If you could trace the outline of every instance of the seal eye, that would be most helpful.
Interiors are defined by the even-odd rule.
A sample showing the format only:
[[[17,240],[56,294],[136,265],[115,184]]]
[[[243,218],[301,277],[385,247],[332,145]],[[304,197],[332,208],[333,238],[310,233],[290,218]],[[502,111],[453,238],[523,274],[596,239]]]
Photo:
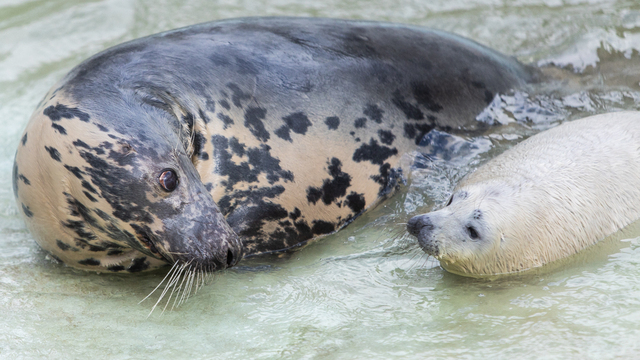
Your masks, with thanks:
[[[171,169],[164,169],[158,178],[158,181],[162,188],[167,191],[170,192],[174,191],[178,184],[178,179],[177,175],[175,171]]]
[[[450,205],[451,205],[453,199],[453,195],[452,195],[445,206],[446,207]]]
[[[476,230],[473,226],[467,226],[467,230],[471,239],[475,239],[474,240],[479,238],[479,235]]]

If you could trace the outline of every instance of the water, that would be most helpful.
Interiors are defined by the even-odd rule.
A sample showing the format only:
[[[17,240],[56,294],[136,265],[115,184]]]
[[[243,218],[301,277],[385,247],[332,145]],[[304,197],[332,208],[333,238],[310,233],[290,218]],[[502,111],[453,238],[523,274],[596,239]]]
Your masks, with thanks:
[[[555,267],[528,275],[491,280],[471,279],[448,274],[421,252],[414,240],[404,235],[403,225],[411,216],[443,204],[457,181],[468,171],[527,136],[567,120],[608,111],[640,108],[640,4],[635,0],[564,0],[312,1],[308,0],[132,1],[48,1],[0,0],[0,127],[0,264],[0,358],[186,358],[327,359],[342,358],[400,359],[491,358],[501,359],[640,358],[640,240],[628,233]],[[147,34],[209,20],[250,15],[300,15],[382,20],[424,25],[458,33],[530,63],[563,65],[565,83],[557,82],[496,98],[480,119],[499,125],[473,138],[460,138],[459,156],[450,161],[441,160],[415,171],[404,190],[343,230],[295,253],[246,261],[239,267],[218,274],[187,303],[161,315],[158,309],[147,319],[153,300],[137,304],[159,283],[162,272],[132,276],[80,272],[54,263],[35,244],[18,215],[10,184],[12,160],[20,135],[33,109],[51,85],[81,60],[106,47]]]

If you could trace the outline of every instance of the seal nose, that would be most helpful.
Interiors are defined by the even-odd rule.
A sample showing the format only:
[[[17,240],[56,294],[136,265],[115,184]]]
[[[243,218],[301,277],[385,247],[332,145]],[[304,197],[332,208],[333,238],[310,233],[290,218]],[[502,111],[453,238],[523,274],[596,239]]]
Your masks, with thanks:
[[[228,268],[236,265],[241,259],[243,255],[242,246],[235,246],[227,243],[227,249],[225,257],[221,260],[219,265],[223,268]]]
[[[426,228],[429,232],[433,230],[433,224],[431,220],[427,214],[422,214],[424,215],[419,215],[412,218],[408,221],[407,226],[407,231],[412,235],[419,238],[422,231]]]

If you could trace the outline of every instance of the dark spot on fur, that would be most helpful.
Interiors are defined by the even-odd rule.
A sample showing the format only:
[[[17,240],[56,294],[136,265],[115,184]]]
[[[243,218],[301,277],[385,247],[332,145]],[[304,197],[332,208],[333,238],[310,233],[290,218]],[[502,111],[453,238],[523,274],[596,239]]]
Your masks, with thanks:
[[[23,146],[26,144],[27,140],[27,133],[25,133],[22,138],[21,142]]]
[[[24,184],[29,186],[30,185],[31,185],[30,181],[22,174],[20,174],[19,177],[20,180],[22,180]]]
[[[388,145],[392,145],[395,138],[395,136],[391,131],[385,130],[378,130],[378,135],[381,142],[382,143]]]
[[[473,218],[476,220],[478,220],[482,218],[482,211],[478,209],[477,209],[475,210],[474,210],[473,214]]]
[[[73,248],[69,245],[65,243],[60,240],[56,240],[56,245],[63,251],[67,251],[71,249]]]
[[[198,109],[200,118],[202,119],[205,124],[206,124],[210,123],[210,119],[206,115],[202,109]],[[207,101],[207,104],[209,104],[209,101]],[[212,104],[214,104],[213,102]],[[215,109],[215,106],[214,107]]]
[[[77,140],[73,142],[73,145],[77,147],[77,148],[82,147],[82,148],[91,149],[91,147],[83,141],[79,139],[77,139]]]
[[[230,110],[230,104],[225,100],[220,100],[219,103],[224,109],[229,110]]]
[[[51,125],[58,133],[62,135],[66,135],[67,133],[65,128],[55,123],[52,123]]]
[[[352,191],[349,195],[347,195],[345,203],[351,209],[354,214],[358,214],[365,208],[366,202],[363,194],[359,194]]]
[[[207,140],[203,134],[199,132],[196,132],[193,141],[194,155],[198,158],[205,161],[209,159],[209,155],[204,151],[204,145],[206,144]]]
[[[93,202],[98,202],[98,200],[89,193],[87,191],[83,191],[83,193],[87,199]]]
[[[427,82],[413,82],[411,85],[413,94],[416,100],[419,104],[423,106],[427,109],[433,112],[438,112],[444,108],[434,100],[432,96],[431,91]]]
[[[294,221],[298,219],[301,215],[301,211],[296,207],[293,212],[289,213],[289,217]]]
[[[340,122],[339,118],[335,116],[331,116],[333,117],[328,117],[325,119],[325,123],[328,127],[328,129],[332,130],[336,130],[339,126]]]
[[[148,262],[146,257],[141,257],[143,258],[135,258],[130,266],[126,270],[131,273],[143,271],[149,268],[149,262]]]
[[[60,154],[56,148],[45,146],[45,148],[50,155],[52,159],[57,160],[55,161],[61,162]]]
[[[307,116],[302,112],[297,112],[289,115],[283,118],[285,123],[294,133],[304,135],[312,124],[309,120]]]
[[[379,124],[382,122],[382,116],[384,112],[384,111],[374,104],[368,104],[364,109],[363,114],[367,116],[372,120]]]
[[[242,108],[242,101],[248,100],[251,98],[250,94],[243,92],[236,84],[230,83],[231,84],[227,84],[227,86],[232,92],[232,101],[235,106],[239,108]]]
[[[277,136],[285,140],[292,142],[290,135],[290,131],[293,131],[295,133],[304,135],[309,127],[312,125],[308,118],[305,114],[301,112],[297,112],[282,118],[286,124],[279,128],[274,132]]]
[[[416,106],[406,101],[399,90],[396,90],[393,95],[392,103],[402,111],[408,119],[417,120],[424,120],[424,115],[420,109]]]
[[[355,128],[363,128],[367,125],[366,124],[367,119],[363,117],[355,120],[354,124]]]
[[[234,124],[234,121],[228,116],[222,113],[218,113],[217,116],[223,123],[223,129],[227,129],[229,126]]]
[[[275,135],[284,140],[286,140],[292,142],[292,140],[290,136],[290,128],[285,125],[282,126],[276,130],[274,132]]]
[[[307,200],[310,202],[315,204],[320,198],[326,206],[334,202],[339,198],[344,196],[348,187],[350,186],[351,176],[348,174],[341,171],[341,162],[336,158],[332,158],[328,164],[328,171],[332,178],[333,179],[324,179],[323,184],[321,188],[309,187],[307,190]]]
[[[368,161],[374,164],[382,165],[384,161],[390,157],[398,154],[398,150],[395,148],[391,148],[384,146],[378,145],[377,141],[371,138],[369,144],[362,144],[354,153],[352,159],[357,162]]]
[[[100,131],[105,132],[109,132],[109,129],[104,126],[100,124],[95,124],[98,128]]]
[[[113,249],[111,251],[110,249],[107,253],[108,256],[115,256],[123,254],[123,250]]]
[[[315,234],[325,234],[333,232],[335,228],[334,224],[325,221],[319,220],[315,220],[314,222],[313,220],[313,225],[311,231]]]
[[[232,137],[229,141],[229,145],[234,154],[235,154],[240,157],[244,156],[246,151],[246,147],[244,144],[240,143],[238,139],[236,137]]]
[[[34,214],[33,213],[29,208],[30,207],[23,205],[25,204],[21,204],[22,206],[23,211],[25,215],[29,218],[33,217]]]
[[[307,190],[307,198],[308,202],[313,203],[315,204],[322,196],[322,190],[318,188],[313,187],[309,187]]]
[[[100,261],[96,259],[92,258],[88,258],[77,262],[80,263],[78,264],[89,266],[98,266],[100,265]]]
[[[43,114],[49,117],[53,121],[58,121],[63,118],[70,119],[75,117],[81,120],[81,121],[88,122],[90,118],[88,113],[83,112],[77,108],[70,108],[66,106],[61,104],[57,104],[56,106],[51,105],[44,110]]]
[[[263,121],[266,115],[266,109],[253,107],[251,107],[246,110],[245,115],[245,120],[244,124],[255,137],[262,142],[266,142],[270,137],[269,132],[265,129]]]
[[[97,192],[93,186],[88,182],[85,180],[84,179],[81,183],[83,188],[87,189],[88,190],[92,193],[97,194]]]
[[[83,175],[82,177],[83,172],[77,167],[73,166],[70,166],[65,164],[64,167],[69,171],[77,178],[81,180],[83,179]]]
[[[107,267],[107,270],[114,272],[124,271],[125,269],[125,267],[121,265],[112,265]]]
[[[205,106],[206,106],[207,111],[212,112],[210,113],[215,113],[216,107],[215,101],[209,98],[207,98]],[[204,119],[206,124],[207,122],[208,124],[207,120],[205,120],[204,115],[203,117],[203,121]],[[203,114],[201,113],[201,117]],[[202,112],[202,110],[200,111]]]

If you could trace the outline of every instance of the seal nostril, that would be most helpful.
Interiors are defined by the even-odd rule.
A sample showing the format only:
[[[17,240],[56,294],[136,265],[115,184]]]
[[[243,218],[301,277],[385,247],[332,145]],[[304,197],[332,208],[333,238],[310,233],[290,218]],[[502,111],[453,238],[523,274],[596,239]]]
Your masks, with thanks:
[[[234,258],[233,254],[230,249],[229,249],[227,253],[227,257],[226,264],[227,262],[227,267],[231,267],[232,266],[234,262]]]

